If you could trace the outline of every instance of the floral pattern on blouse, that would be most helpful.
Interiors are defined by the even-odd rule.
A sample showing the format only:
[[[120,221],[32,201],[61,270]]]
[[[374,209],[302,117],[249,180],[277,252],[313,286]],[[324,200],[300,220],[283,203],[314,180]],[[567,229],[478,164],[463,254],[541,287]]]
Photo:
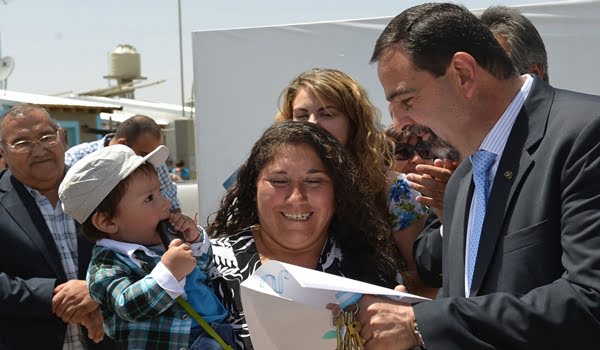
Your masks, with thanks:
[[[411,188],[405,174],[400,174],[395,180],[391,187],[388,197],[388,208],[393,230],[396,231],[405,229],[428,213],[429,208],[428,207],[417,202],[415,198],[421,194],[412,188]]]

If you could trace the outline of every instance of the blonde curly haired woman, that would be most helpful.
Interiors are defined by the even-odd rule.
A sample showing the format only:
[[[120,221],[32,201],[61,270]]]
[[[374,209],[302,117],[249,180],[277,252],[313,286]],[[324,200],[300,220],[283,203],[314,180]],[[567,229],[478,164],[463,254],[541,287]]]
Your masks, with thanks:
[[[276,117],[276,121],[294,120],[299,121],[307,121],[319,125],[331,133],[351,154],[359,166],[362,179],[371,184],[371,197],[380,210],[382,217],[389,220],[393,238],[399,250],[398,267],[401,272],[403,282],[411,292],[433,297],[435,292],[422,286],[417,277],[414,264],[412,244],[417,235],[421,232],[428,209],[417,202],[414,198],[420,194],[411,189],[404,175],[391,171],[393,160],[393,145],[380,126],[380,115],[377,109],[370,101],[367,93],[361,85],[348,75],[338,70],[316,68],[302,73],[293,79],[281,93],[279,113]]]

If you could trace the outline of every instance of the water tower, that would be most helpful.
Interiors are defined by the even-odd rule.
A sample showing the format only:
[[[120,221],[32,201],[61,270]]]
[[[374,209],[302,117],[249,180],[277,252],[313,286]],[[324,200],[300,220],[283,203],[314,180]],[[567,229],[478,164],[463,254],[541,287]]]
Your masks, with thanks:
[[[129,87],[133,87],[135,81],[145,80],[146,78],[141,75],[141,70],[140,55],[133,46],[126,44],[120,44],[110,54],[110,60],[109,75],[103,77],[107,79],[115,79],[117,82],[117,87],[123,87],[123,93],[118,96],[134,99],[134,89],[126,89]]]

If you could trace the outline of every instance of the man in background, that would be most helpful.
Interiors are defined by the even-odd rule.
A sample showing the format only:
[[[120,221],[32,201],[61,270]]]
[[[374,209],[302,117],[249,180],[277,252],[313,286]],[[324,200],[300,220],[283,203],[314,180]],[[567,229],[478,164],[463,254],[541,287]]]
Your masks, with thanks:
[[[109,134],[97,141],[79,144],[68,149],[65,154],[65,163],[69,167],[85,156],[103,147],[118,144],[122,144],[130,147],[138,156],[145,156],[158,147],[162,142],[162,136],[161,129],[152,118],[142,115],[135,115],[122,122],[117,128],[114,134]],[[181,212],[180,203],[177,197],[177,188],[171,179],[166,163],[156,168],[158,174],[161,187],[161,192],[171,203],[171,212]]]
[[[549,83],[548,62],[546,50],[543,40],[533,23],[517,9],[503,6],[492,6],[485,10],[481,15],[480,19],[492,32],[499,43],[511,59],[520,74],[533,74]]]
[[[65,174],[64,155],[65,148],[64,133],[43,107],[32,105],[19,105],[9,109],[0,120],[0,152],[9,169],[0,170],[0,232],[2,240],[0,247],[0,348],[13,349],[109,349],[113,346],[105,341],[98,344],[89,341],[88,337],[98,343],[104,336],[102,320],[98,305],[89,295],[85,277],[91,254],[92,244],[76,234],[75,220],[63,212],[58,195],[58,187]]]

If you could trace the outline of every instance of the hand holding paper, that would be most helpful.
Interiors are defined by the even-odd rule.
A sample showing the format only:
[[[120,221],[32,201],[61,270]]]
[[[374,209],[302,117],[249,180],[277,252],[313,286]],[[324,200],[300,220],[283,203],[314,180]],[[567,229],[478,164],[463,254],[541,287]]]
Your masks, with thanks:
[[[413,326],[415,318],[412,306],[406,303],[391,301],[389,299],[378,296],[364,295],[359,302],[359,310],[357,314],[357,319],[361,323],[362,327],[360,334],[368,345],[365,349],[411,349],[419,345],[417,336],[414,331]]]
[[[335,330],[332,324],[331,311],[326,309],[327,304],[338,303],[337,293],[342,292],[383,296],[410,304],[426,300],[425,298],[346,278],[275,261],[269,261],[260,267],[252,276],[242,283],[241,294],[243,306],[254,347],[258,349],[334,349],[336,345],[335,336],[331,337],[331,332]],[[301,325],[302,332],[298,332],[298,325]]]

